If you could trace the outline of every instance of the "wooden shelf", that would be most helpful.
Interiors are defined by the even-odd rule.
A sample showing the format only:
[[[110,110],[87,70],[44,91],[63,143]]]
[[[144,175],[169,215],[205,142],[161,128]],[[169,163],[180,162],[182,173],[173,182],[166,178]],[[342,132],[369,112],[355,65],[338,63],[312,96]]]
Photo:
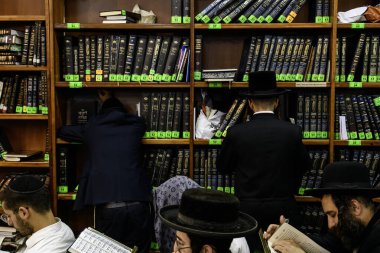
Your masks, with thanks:
[[[378,29],[380,28],[380,24],[376,23],[363,23],[364,25],[364,29]],[[353,24],[349,23],[350,24],[337,24],[337,28],[340,29],[352,29]],[[358,29],[361,30],[363,29]]]
[[[210,139],[199,139],[194,139],[193,143],[195,144],[193,145],[210,145]],[[219,139],[211,139],[212,140],[219,140]],[[224,140],[222,139],[220,139],[222,141]]]
[[[195,82],[194,85],[195,88],[208,88],[206,87],[213,88],[247,88],[248,86],[248,82]],[[331,86],[332,85],[328,82],[277,82],[277,87],[284,88],[326,88]]]
[[[347,140],[334,140],[334,145],[337,146],[357,146],[355,147],[364,146],[380,146],[380,140],[354,140],[355,142],[360,141],[360,146],[359,143],[355,143],[357,144],[351,142]]]
[[[0,15],[0,21],[45,21],[45,16],[41,15]]]
[[[49,162],[44,160],[41,158],[42,159],[29,160],[31,161],[16,162],[0,161],[0,167],[24,168],[49,168]]]
[[[6,113],[0,113],[0,120],[48,120],[48,115],[36,114],[24,114]]]
[[[140,82],[142,83],[134,82],[82,82],[83,89],[84,88],[190,88],[190,83],[185,83],[165,82]],[[68,82],[58,81],[55,86],[58,88],[68,88],[70,87],[70,83]]]
[[[58,200],[75,200],[76,198],[76,193],[70,192],[72,193],[58,193]]]
[[[38,67],[26,65],[0,65],[0,71],[47,71],[47,67],[45,66],[40,66]]]
[[[362,82],[361,85],[363,87],[358,87],[360,88],[380,88],[380,83],[376,82],[370,82],[372,83],[366,82]],[[343,82],[341,83],[335,83],[335,87],[338,88],[357,88],[357,87],[351,87],[354,86],[354,84],[350,85],[351,84],[347,82]]]
[[[222,28],[218,29],[210,29],[210,25],[215,25],[211,23],[209,24],[195,24],[195,29],[197,30],[208,29],[212,30],[229,29],[236,29],[240,30],[247,29],[327,29],[332,28],[332,24],[330,23],[323,24],[309,23],[256,23],[250,24],[246,23],[242,24],[220,24]]]
[[[77,30],[132,30],[183,30],[190,29],[190,24],[114,24],[92,23],[81,23],[80,25],[80,29],[68,29],[66,23],[63,23],[59,24],[55,24],[54,27],[55,29],[64,30],[76,31]]]
[[[302,142],[306,145],[329,145],[329,139],[303,139]]]
[[[190,143],[190,139],[142,139],[142,144],[147,145],[189,145]],[[69,142],[59,138],[57,140],[57,144],[70,145],[81,144],[83,143],[75,142]]]
[[[295,196],[295,198],[297,201],[298,202],[320,202],[320,198],[318,198],[310,196]]]

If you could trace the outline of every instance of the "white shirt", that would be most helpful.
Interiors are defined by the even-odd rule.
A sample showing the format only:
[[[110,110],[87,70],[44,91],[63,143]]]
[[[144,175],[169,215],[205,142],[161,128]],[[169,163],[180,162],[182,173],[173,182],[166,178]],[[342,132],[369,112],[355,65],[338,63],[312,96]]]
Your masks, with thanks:
[[[26,242],[26,248],[20,251],[26,253],[66,253],[68,248],[72,245],[75,240],[74,234],[70,228],[58,218],[55,218],[57,222],[42,229],[34,233],[30,236]]]
[[[253,115],[259,114],[263,114],[267,113],[274,114],[274,112],[272,111],[258,111],[259,112],[255,112]]]
[[[232,253],[250,253],[249,247],[247,242],[244,236],[240,238],[234,238],[229,248]]]

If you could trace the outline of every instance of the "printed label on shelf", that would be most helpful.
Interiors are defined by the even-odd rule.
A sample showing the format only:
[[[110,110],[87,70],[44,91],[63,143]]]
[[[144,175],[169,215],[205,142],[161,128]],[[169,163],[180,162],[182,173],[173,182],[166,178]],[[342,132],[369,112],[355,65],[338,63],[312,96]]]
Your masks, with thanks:
[[[67,23],[67,29],[80,29],[80,23]]]
[[[83,83],[81,82],[69,82],[69,88],[82,88],[83,87]]]
[[[349,140],[348,143],[349,146],[361,146],[361,140]]]
[[[187,17],[182,17],[183,21],[184,24],[188,24],[191,23],[191,17],[185,16]]]
[[[222,24],[209,24],[208,28],[211,29],[222,29]]]
[[[297,87],[327,87],[327,82],[296,82],[295,85]]]
[[[352,23],[351,26],[352,29],[364,29],[365,27],[365,23]]]
[[[362,88],[363,85],[362,82],[349,82],[349,88]]]
[[[222,139],[210,139],[209,141],[209,145],[221,145],[222,143]]]
[[[68,186],[58,186],[58,193],[67,193],[68,191]]]
[[[222,88],[223,86],[222,82],[210,82],[208,85],[209,88]]]
[[[171,19],[171,23],[174,24],[178,24],[182,23],[182,17],[180,16],[172,16]]]

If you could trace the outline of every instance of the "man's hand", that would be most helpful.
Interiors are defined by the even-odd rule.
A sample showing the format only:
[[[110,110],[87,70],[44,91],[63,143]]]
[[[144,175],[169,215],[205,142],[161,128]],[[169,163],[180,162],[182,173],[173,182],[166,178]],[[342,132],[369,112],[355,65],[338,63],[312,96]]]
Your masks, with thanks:
[[[268,240],[274,233],[276,231],[281,224],[285,223],[286,220],[284,216],[282,215],[281,214],[279,221],[279,223],[280,225],[276,224],[270,224],[265,232],[264,231],[263,238],[266,240]]]
[[[305,251],[301,249],[298,245],[298,244],[291,240],[281,240],[277,241],[272,244],[272,248],[278,252],[285,253],[305,253]]]

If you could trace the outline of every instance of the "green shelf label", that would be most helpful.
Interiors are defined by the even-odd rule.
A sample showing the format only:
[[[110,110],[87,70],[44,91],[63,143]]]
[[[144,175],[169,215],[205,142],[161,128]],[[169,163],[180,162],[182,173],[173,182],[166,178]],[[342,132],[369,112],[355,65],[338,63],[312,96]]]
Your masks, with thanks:
[[[44,156],[44,161],[49,161],[50,158],[49,153],[45,153]]]
[[[303,75],[301,74],[296,74],[296,81],[302,81],[303,79]]]
[[[317,132],[315,131],[310,131],[310,137],[311,139],[315,139],[317,136]]]
[[[190,132],[186,131],[185,130],[182,134],[182,138],[187,139],[191,138],[190,137]]]
[[[277,20],[282,23],[286,20],[286,17],[282,15],[277,19]]]
[[[304,131],[303,134],[303,138],[308,139],[310,138],[310,132],[306,131]]]
[[[110,74],[109,77],[109,81],[116,82],[117,80],[117,75],[115,74]]]
[[[76,200],[76,194],[73,194],[72,196],[72,200]]]
[[[155,138],[156,139],[158,135],[157,131],[150,131],[150,136],[151,138]]]
[[[213,22],[216,23],[220,23],[221,19],[219,16],[215,16],[213,19]]]
[[[122,74],[118,74],[116,75],[116,79],[118,82],[122,82],[123,80],[123,75]]]
[[[368,82],[368,76],[366,75],[362,75],[361,80],[363,82]]]
[[[349,88],[362,88],[363,86],[362,82],[349,82]]]
[[[146,74],[142,74],[141,77],[141,81],[145,82],[149,81],[149,76]]]
[[[245,23],[247,20],[247,16],[246,18],[243,14],[242,16],[240,16],[238,20],[242,23]]]
[[[202,76],[202,73],[199,71],[195,71],[194,74],[194,80],[198,81],[201,80]]]
[[[222,139],[210,139],[209,141],[209,145],[221,145],[222,143]]]
[[[162,77],[162,75],[160,74],[155,74],[154,77],[154,81],[161,81]]]
[[[172,138],[177,139],[180,137],[180,133],[177,131],[172,131]]]
[[[251,17],[250,15],[248,19],[251,23],[255,23],[257,19],[255,16],[251,15]]]
[[[102,82],[103,80],[103,76],[101,75],[96,75],[95,80],[97,82]]]
[[[205,23],[208,23],[210,20],[210,18],[206,15],[202,17],[202,21]]]
[[[352,82],[354,79],[354,75],[348,75],[347,77],[347,81],[350,82]]]
[[[83,83],[81,82],[69,82],[69,88],[83,88]]]
[[[368,132],[364,135],[367,137],[365,138],[369,140],[373,139],[373,136],[371,132]]]
[[[299,188],[298,194],[300,195],[304,195],[305,188]]]
[[[365,23],[352,23],[351,26],[352,29],[364,29],[365,27]]]
[[[260,17],[256,20],[261,23],[266,19],[263,17],[263,16],[258,16]]]
[[[268,15],[265,19],[265,20],[267,23],[271,23],[273,21],[273,17],[272,17]]]
[[[182,23],[182,17],[180,16],[172,16],[171,19],[171,23],[174,24],[178,24]]]
[[[150,132],[145,132],[143,138],[147,138],[145,139],[151,138]]]
[[[80,23],[67,23],[67,29],[80,29]]]
[[[248,82],[249,78],[249,76],[250,75],[246,74],[243,76],[243,80],[244,82]]]
[[[171,76],[168,74],[163,74],[162,77],[162,81],[169,82],[171,81]]]
[[[325,75],[323,74],[319,74],[318,76],[318,80],[319,82],[323,82],[325,79]]]
[[[45,106],[41,108],[42,114],[47,115],[48,113],[48,107]]]
[[[323,16],[323,23],[330,23],[330,17],[328,16]]]
[[[163,139],[167,138],[166,137],[166,132],[160,131],[158,133],[158,138]]]
[[[126,82],[130,82],[131,78],[131,76],[127,74],[124,74],[123,77],[123,81]]]
[[[16,113],[22,113],[23,111],[23,110],[22,106],[16,106]]]
[[[359,135],[359,139],[362,140],[366,138],[365,135],[365,133],[364,132],[360,132]]]
[[[350,139],[357,139],[358,137],[358,136],[357,132],[350,132],[349,135],[350,133],[349,137],[350,135]]]
[[[223,86],[224,85],[220,82],[210,82],[208,85],[209,88],[222,88]]]
[[[370,75],[369,78],[369,82],[376,82],[377,81],[377,77],[375,76]]]
[[[68,186],[58,186],[58,193],[68,193]]]
[[[346,80],[346,79],[345,75],[340,75],[340,82],[345,82]]]
[[[165,138],[170,139],[172,138],[172,132],[170,131],[166,131],[165,134]]]
[[[373,100],[375,105],[376,106],[380,106],[380,97],[378,97]]]
[[[184,24],[188,24],[191,23],[191,17],[189,17],[185,16],[187,17],[182,17],[183,21]]]
[[[217,137],[220,138],[221,137],[223,132],[219,130],[215,133],[216,138]]]
[[[86,75],[90,75],[91,74],[91,70],[90,69],[86,69],[85,72]]]
[[[326,131],[322,131],[322,137],[323,139],[327,139],[328,137],[328,132]]]
[[[139,82],[141,80],[141,76],[136,74],[133,74],[131,80],[134,82]]]
[[[227,25],[229,23],[233,20],[228,16],[226,16],[223,20]]]
[[[213,23],[215,24],[210,24],[208,25],[208,29],[222,29],[222,24],[217,24]]]
[[[196,21],[200,21],[202,19],[202,15],[200,14],[198,14],[195,18]]]
[[[315,23],[323,23],[323,17],[321,16],[316,16],[315,19]]]
[[[361,140],[349,140],[348,143],[349,146],[361,146]]]
[[[74,79],[73,75],[69,74],[66,74],[68,75],[64,75],[66,76],[64,77],[66,82],[75,81],[72,79]]]

